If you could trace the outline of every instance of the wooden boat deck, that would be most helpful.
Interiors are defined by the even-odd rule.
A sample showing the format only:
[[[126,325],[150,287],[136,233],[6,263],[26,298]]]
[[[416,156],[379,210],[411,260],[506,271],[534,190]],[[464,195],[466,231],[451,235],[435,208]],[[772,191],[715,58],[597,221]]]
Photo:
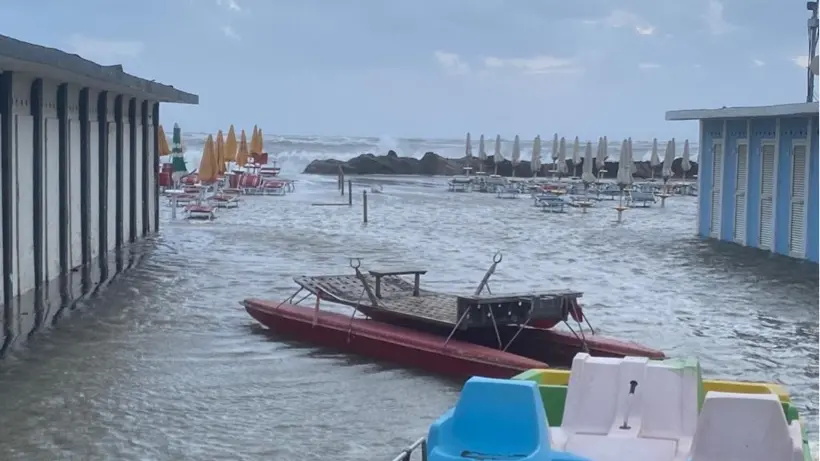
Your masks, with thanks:
[[[293,278],[296,283],[314,295],[321,293],[322,299],[353,307],[369,315],[379,313],[415,319],[447,326],[454,326],[464,314],[460,327],[487,326],[492,318],[499,324],[522,324],[530,315],[534,318],[551,318],[555,316],[565,316],[567,312],[562,312],[564,299],[579,299],[583,293],[571,290],[558,290],[536,293],[509,293],[493,296],[461,295],[435,292],[418,288],[418,295],[414,295],[414,284],[397,275],[382,275],[379,287],[378,305],[373,305],[360,279],[355,275],[336,275],[332,276],[304,276]],[[375,292],[376,278],[372,272],[362,274],[370,289]]]

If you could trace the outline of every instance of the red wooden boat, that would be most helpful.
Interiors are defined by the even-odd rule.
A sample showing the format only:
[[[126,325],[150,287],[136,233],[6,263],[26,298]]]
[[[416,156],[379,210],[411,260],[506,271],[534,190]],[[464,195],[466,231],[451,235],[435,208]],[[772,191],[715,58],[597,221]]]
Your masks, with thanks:
[[[294,279],[301,288],[286,301],[291,302],[303,289],[314,296],[351,307],[380,322],[445,338],[458,340],[501,350],[555,366],[569,366],[576,353],[587,352],[593,355],[618,357],[641,356],[658,359],[666,357],[663,352],[639,344],[596,335],[578,301],[582,293],[571,290],[556,290],[534,293],[481,295],[501,258],[499,254],[474,293],[470,295],[453,295],[420,289],[419,280],[426,270],[372,270],[365,274],[359,270],[360,261],[355,260],[350,263],[356,274],[327,276],[302,276]],[[414,282],[405,281],[401,275],[414,275]],[[569,331],[553,329],[559,323],[566,326]]]
[[[544,363],[499,350],[453,339],[445,341],[440,336],[371,320],[319,310],[318,301],[315,308],[255,299],[247,299],[241,303],[250,315],[259,322],[276,333],[313,344],[332,348],[458,378],[477,376],[508,378],[529,369],[548,367]]]

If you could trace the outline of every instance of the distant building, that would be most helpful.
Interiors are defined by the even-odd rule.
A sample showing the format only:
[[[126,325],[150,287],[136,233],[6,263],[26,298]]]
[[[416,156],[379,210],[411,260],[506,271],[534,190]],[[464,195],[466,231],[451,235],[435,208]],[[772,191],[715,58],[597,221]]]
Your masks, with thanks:
[[[679,110],[666,112],[666,120],[700,120],[700,133],[698,220],[697,229],[700,236],[735,243],[818,263],[818,102],[756,107],[735,107],[710,110]]]

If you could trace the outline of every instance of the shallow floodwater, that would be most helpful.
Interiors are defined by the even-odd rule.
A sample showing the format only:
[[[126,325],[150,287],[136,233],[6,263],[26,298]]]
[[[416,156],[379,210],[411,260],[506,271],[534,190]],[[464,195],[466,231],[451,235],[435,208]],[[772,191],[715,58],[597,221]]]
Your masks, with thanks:
[[[709,244],[694,238],[696,204],[693,197],[672,198],[665,209],[629,210],[623,223],[617,226],[611,203],[585,214],[547,215],[536,210],[529,199],[499,200],[492,195],[446,193],[443,179],[393,178],[362,180],[356,188],[354,207],[311,207],[312,202],[340,201],[333,178],[300,177],[296,192],[286,197],[246,197],[238,210],[222,210],[214,223],[171,222],[169,209],[163,208],[162,232],[138,268],[15,352],[0,368],[0,460],[104,460],[387,460],[426,431],[428,424],[457,399],[458,384],[422,373],[277,339],[262,332],[237,304],[244,297],[284,298],[294,291],[292,275],[349,272],[347,257],[362,257],[364,266],[407,265],[427,267],[426,285],[434,290],[473,290],[497,249],[505,256],[490,284],[495,291],[568,286],[583,291],[587,314],[603,334],[640,341],[675,355],[698,355],[707,375],[754,380],[774,380],[788,385],[816,440],[818,401],[818,266],[765,256],[736,246]],[[361,223],[361,190],[375,180],[384,183],[384,194],[370,196],[369,224]]]

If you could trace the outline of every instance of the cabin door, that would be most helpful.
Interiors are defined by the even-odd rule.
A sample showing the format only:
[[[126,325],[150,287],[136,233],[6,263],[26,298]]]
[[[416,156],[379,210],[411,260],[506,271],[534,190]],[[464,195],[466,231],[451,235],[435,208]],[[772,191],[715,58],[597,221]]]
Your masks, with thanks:
[[[775,148],[774,144],[763,144],[761,151],[761,180],[760,211],[760,224],[758,248],[772,251],[773,245],[773,231],[774,227],[773,216],[774,169],[775,163]]]
[[[735,201],[733,235],[733,242],[743,245],[747,244],[746,243],[747,201],[748,155],[748,143],[743,142],[737,145],[736,173],[735,190]]]
[[[712,174],[711,207],[710,237],[716,238],[720,239],[721,217],[721,201],[722,185],[723,147],[722,143],[714,143],[712,147]]]
[[[805,258],[805,228],[806,184],[807,180],[806,175],[808,169],[806,168],[807,160],[807,149],[805,144],[796,144],[793,149],[791,158],[792,162],[791,175],[790,213],[789,252],[790,256],[797,258]]]

